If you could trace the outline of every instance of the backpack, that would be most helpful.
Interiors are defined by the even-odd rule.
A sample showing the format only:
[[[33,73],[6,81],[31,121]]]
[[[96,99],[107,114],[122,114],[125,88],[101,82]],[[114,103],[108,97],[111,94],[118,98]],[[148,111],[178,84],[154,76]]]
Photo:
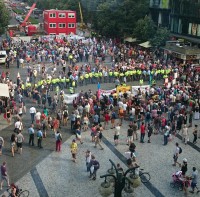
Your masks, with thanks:
[[[57,138],[58,141],[62,141],[62,138],[60,134],[59,134]]]
[[[64,110],[64,114],[63,114],[65,118],[68,117],[68,111],[66,110]]]
[[[112,119],[116,119],[116,113],[114,111],[112,114]]]
[[[122,108],[119,110],[119,114],[122,115],[124,114],[124,112]]]
[[[180,146],[179,148],[179,154],[183,153],[182,152],[182,148]]]

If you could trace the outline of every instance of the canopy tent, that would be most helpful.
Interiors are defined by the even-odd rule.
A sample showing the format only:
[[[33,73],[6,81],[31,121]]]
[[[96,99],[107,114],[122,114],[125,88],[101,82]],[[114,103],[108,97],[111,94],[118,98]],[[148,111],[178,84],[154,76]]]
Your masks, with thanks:
[[[147,41],[138,45],[145,48],[151,48],[152,47],[149,41]]]
[[[124,42],[128,42],[133,43],[131,42],[136,42],[138,40],[136,38],[128,37],[127,36],[124,40]]]
[[[3,97],[9,97],[9,92],[8,85],[6,84],[0,83],[0,96]]]

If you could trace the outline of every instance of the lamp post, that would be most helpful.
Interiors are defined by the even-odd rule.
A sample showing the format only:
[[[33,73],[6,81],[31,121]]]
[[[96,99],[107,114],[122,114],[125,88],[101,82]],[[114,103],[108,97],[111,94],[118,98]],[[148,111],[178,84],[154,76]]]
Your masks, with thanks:
[[[109,174],[106,174],[99,177],[101,178],[105,178],[105,180],[101,185],[101,187],[105,188],[105,189],[110,187],[110,183],[107,180],[108,177],[112,177],[114,180],[114,197],[122,197],[122,193],[123,189],[124,189],[126,193],[133,193],[133,188],[132,190],[130,186],[132,183],[129,178],[127,178],[128,173],[135,170],[135,168],[130,168],[124,173],[119,171],[114,163],[110,158],[109,160],[112,166],[108,171]],[[111,194],[106,194],[108,195],[104,195],[104,196],[108,196]]]

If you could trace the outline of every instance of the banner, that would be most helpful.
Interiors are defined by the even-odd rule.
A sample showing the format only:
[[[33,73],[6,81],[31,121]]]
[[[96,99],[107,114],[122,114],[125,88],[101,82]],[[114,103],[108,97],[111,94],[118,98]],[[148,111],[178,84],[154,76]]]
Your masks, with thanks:
[[[150,85],[144,85],[142,86],[132,86],[132,93],[134,96],[138,94],[138,88],[140,88],[141,92],[144,93],[147,91],[148,93],[150,89]]]
[[[108,96],[112,93],[116,93],[116,88],[109,90],[105,90],[99,89],[98,92],[98,98],[100,98],[104,95]]]
[[[117,94],[120,92],[124,93],[128,91],[131,91],[131,86],[117,86]]]
[[[64,102],[68,104],[72,104],[74,99],[78,97],[79,95],[79,93],[75,93],[77,94],[64,94]]]

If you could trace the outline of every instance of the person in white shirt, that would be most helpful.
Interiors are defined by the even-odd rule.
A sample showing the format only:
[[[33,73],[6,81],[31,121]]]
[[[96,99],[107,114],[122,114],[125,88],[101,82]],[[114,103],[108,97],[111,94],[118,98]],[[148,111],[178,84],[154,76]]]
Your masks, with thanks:
[[[22,131],[23,127],[23,125],[21,121],[20,120],[19,118],[15,124],[15,132]]]
[[[31,117],[32,124],[33,124],[36,112],[36,108],[32,106],[29,110]]]

